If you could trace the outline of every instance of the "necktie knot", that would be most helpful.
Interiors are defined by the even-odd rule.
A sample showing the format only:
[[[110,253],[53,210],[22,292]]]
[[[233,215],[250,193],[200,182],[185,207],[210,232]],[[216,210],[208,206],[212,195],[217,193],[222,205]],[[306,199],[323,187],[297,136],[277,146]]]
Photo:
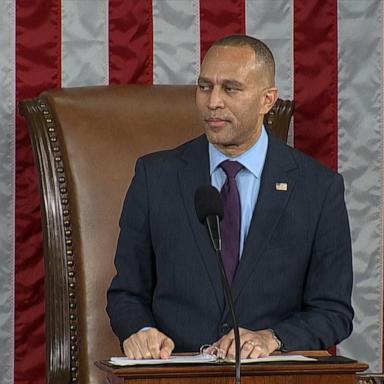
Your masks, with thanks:
[[[223,169],[227,176],[227,178],[235,178],[238,172],[242,169],[243,169],[243,165],[240,163],[236,161],[224,160],[220,165],[221,168]]]

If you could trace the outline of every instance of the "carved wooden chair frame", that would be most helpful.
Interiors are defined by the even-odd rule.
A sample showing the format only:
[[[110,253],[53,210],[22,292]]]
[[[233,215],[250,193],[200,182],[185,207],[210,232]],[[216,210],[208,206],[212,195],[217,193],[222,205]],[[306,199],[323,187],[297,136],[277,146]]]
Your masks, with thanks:
[[[78,318],[79,304],[79,298],[77,294],[77,287],[80,279],[76,270],[76,251],[73,238],[75,229],[71,219],[71,206],[73,202],[70,201],[65,167],[63,159],[65,155],[57,133],[61,129],[47,97],[49,91],[32,100],[27,100],[20,103],[20,112],[27,120],[40,179],[41,199],[44,239],[46,310],[46,334],[47,384],[66,384],[79,382],[79,351],[80,347]],[[293,102],[279,99],[273,108],[265,117],[264,122],[282,141],[286,142],[289,126],[293,111]]]

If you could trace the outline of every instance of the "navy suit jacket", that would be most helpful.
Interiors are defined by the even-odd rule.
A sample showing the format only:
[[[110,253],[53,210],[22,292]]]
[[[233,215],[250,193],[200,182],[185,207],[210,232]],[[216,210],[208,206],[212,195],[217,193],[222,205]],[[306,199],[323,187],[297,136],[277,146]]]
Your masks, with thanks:
[[[252,330],[273,328],[287,350],[322,349],[338,343],[349,335],[352,329],[353,310],[351,306],[352,270],[350,232],[344,198],[344,188],[341,176],[279,141],[269,134],[269,144],[261,181],[260,191],[242,256],[232,286],[232,290],[239,326]],[[177,148],[144,156],[137,161],[135,174],[125,200],[120,223],[121,230],[115,260],[117,272],[109,288],[107,309],[113,330],[122,342],[130,335],[146,326],[156,327],[174,340],[177,351],[197,351],[202,344],[214,342],[231,329],[231,321],[225,301],[221,279],[215,255],[206,229],[198,220],[194,206],[194,193],[199,186],[210,184],[208,146],[206,136],[201,136]],[[276,189],[276,183],[287,183],[287,191]]]

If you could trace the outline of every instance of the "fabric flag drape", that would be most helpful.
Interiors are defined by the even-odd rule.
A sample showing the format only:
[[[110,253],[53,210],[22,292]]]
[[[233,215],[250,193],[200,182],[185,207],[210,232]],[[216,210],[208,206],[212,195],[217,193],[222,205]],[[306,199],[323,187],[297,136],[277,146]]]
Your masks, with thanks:
[[[353,335],[337,347],[339,353],[368,362],[372,371],[381,371],[383,367],[383,67],[383,2],[379,0],[352,1],[348,0],[116,0],[1,0],[0,5],[0,202],[0,360],[1,383],[45,383],[44,276],[38,189],[31,148],[25,123],[17,114],[17,101],[34,97],[46,88],[131,83],[154,84],[192,84],[196,82],[202,57],[213,40],[227,34],[246,33],[264,40],[271,48],[277,60],[277,84],[282,98],[295,99],[296,109],[289,137],[289,143],[343,174],[346,187],[346,197],[352,233],[354,273],[353,303],[356,312]]]

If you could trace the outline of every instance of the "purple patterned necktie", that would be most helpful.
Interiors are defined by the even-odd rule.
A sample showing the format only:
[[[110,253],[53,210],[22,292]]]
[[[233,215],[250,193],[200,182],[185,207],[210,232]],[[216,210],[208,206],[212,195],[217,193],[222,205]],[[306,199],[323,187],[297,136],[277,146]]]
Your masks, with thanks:
[[[237,174],[243,167],[239,162],[226,160],[219,165],[226,172],[227,178],[220,192],[222,198],[224,209],[224,217],[220,224],[222,241],[222,256],[227,277],[230,284],[232,283],[235,274],[239,259],[241,218],[241,214],[240,197],[235,178]]]

